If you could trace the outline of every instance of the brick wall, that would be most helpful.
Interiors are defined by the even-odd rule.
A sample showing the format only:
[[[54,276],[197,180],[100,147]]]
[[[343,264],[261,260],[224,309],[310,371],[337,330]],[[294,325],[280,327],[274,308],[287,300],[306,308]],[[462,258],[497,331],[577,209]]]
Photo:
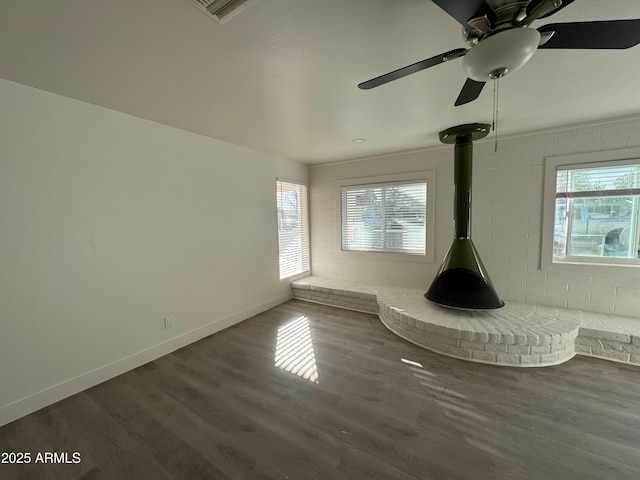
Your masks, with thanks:
[[[428,289],[441,261],[452,241],[453,189],[453,146],[438,146],[430,149],[310,167],[310,184],[312,269],[314,275],[376,284]],[[498,152],[494,152],[493,138],[488,138],[474,145],[473,211],[472,220],[474,242],[502,299],[623,315],[637,316],[640,309],[640,268],[567,266],[560,271],[540,268],[540,260],[544,162],[545,157],[574,153],[621,149],[640,145],[640,115],[609,121],[577,125],[556,129],[500,138]],[[338,185],[341,179],[413,172],[421,170],[435,170],[435,260],[432,264],[409,257],[391,258],[374,254],[359,255],[340,251],[339,239],[340,217]]]

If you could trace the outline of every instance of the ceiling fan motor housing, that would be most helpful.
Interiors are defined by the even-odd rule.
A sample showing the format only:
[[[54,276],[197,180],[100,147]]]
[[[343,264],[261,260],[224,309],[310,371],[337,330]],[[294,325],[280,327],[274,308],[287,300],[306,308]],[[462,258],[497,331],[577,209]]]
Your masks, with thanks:
[[[537,30],[528,28],[515,28],[501,31],[485,39],[469,50],[463,58],[462,63],[468,77],[476,81],[483,82],[504,76],[517,70],[527,63],[536,51],[540,42],[541,35]]]

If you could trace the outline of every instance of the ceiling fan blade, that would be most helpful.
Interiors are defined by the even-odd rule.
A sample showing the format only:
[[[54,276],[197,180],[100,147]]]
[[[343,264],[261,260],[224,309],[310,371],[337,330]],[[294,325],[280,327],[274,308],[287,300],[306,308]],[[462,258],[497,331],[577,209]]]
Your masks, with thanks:
[[[553,0],[532,0],[527,6],[526,10],[527,16],[532,15],[537,9],[542,9],[542,12],[536,16],[536,19],[545,18],[552,15],[556,13],[570,4],[575,0],[560,0],[561,4],[557,7],[553,7]],[[543,4],[550,4],[548,7]]]
[[[549,24],[542,26],[538,30],[541,34],[555,32],[548,41],[539,47],[546,49],[624,49],[632,47],[640,43],[640,19],[633,19],[629,20],[615,20]]]
[[[479,82],[468,78],[463,86],[457,99],[454,105],[459,106],[470,102],[478,98],[482,90],[485,85],[485,82]]]
[[[456,49],[435,56],[379,76],[359,84],[358,88],[366,90],[376,87],[401,78],[425,69],[455,58],[462,56],[466,53],[467,49]]]
[[[491,7],[483,0],[431,0],[437,5],[457,21],[464,27],[468,27],[467,23],[470,19],[480,17],[486,15],[493,26],[496,16]]]
[[[525,17],[516,24],[518,27],[530,25],[534,21],[551,15],[555,13],[570,4],[574,0],[533,0],[527,5]]]

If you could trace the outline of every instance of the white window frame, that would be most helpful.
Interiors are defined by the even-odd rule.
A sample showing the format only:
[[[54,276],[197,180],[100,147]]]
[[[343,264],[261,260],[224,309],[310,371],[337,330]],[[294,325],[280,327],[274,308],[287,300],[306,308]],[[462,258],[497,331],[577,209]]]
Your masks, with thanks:
[[[281,234],[285,229],[281,228],[282,225],[278,210],[279,206],[278,194],[280,191],[280,183],[286,183],[303,187],[305,192],[305,198],[301,199],[302,205],[300,210],[299,227],[301,231],[302,238],[301,253],[301,270],[283,276],[281,263],[282,258],[278,250],[278,275],[281,280],[294,280],[297,278],[309,275],[311,270],[310,241],[309,202],[309,188],[308,183],[279,177],[276,180],[276,195],[277,237],[278,249],[280,249]]]
[[[592,168],[621,165],[640,162],[640,148],[635,147],[625,149],[545,157],[541,255],[540,266],[542,270],[565,272],[583,272],[609,274],[627,272],[629,268],[640,268],[640,262],[635,259],[629,259],[609,257],[592,257],[578,258],[574,257],[564,260],[554,260],[553,255],[554,229],[555,224],[556,186],[557,172],[559,167],[570,167],[574,168],[585,167]]]
[[[340,258],[347,260],[394,261],[421,262],[434,263],[434,243],[435,239],[434,230],[435,223],[434,219],[435,211],[434,201],[435,197],[435,170],[408,172],[409,173],[378,176],[342,178],[335,183],[336,191],[336,199],[338,223],[336,230],[336,250]],[[342,188],[363,185],[398,183],[404,182],[411,183],[425,182],[427,186],[426,212],[426,226],[425,251],[424,255],[399,252],[373,252],[350,250],[342,250]]]

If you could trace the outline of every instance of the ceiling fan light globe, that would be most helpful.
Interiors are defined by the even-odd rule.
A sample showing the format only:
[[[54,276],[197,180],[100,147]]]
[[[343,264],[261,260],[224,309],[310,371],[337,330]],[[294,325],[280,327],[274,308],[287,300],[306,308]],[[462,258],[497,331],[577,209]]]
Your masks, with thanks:
[[[468,78],[481,82],[486,82],[496,77],[495,72],[505,70],[508,74],[516,71],[529,61],[537,49],[540,42],[541,35],[537,30],[528,28],[515,28],[502,31],[491,36],[471,48],[463,58],[462,63]]]

